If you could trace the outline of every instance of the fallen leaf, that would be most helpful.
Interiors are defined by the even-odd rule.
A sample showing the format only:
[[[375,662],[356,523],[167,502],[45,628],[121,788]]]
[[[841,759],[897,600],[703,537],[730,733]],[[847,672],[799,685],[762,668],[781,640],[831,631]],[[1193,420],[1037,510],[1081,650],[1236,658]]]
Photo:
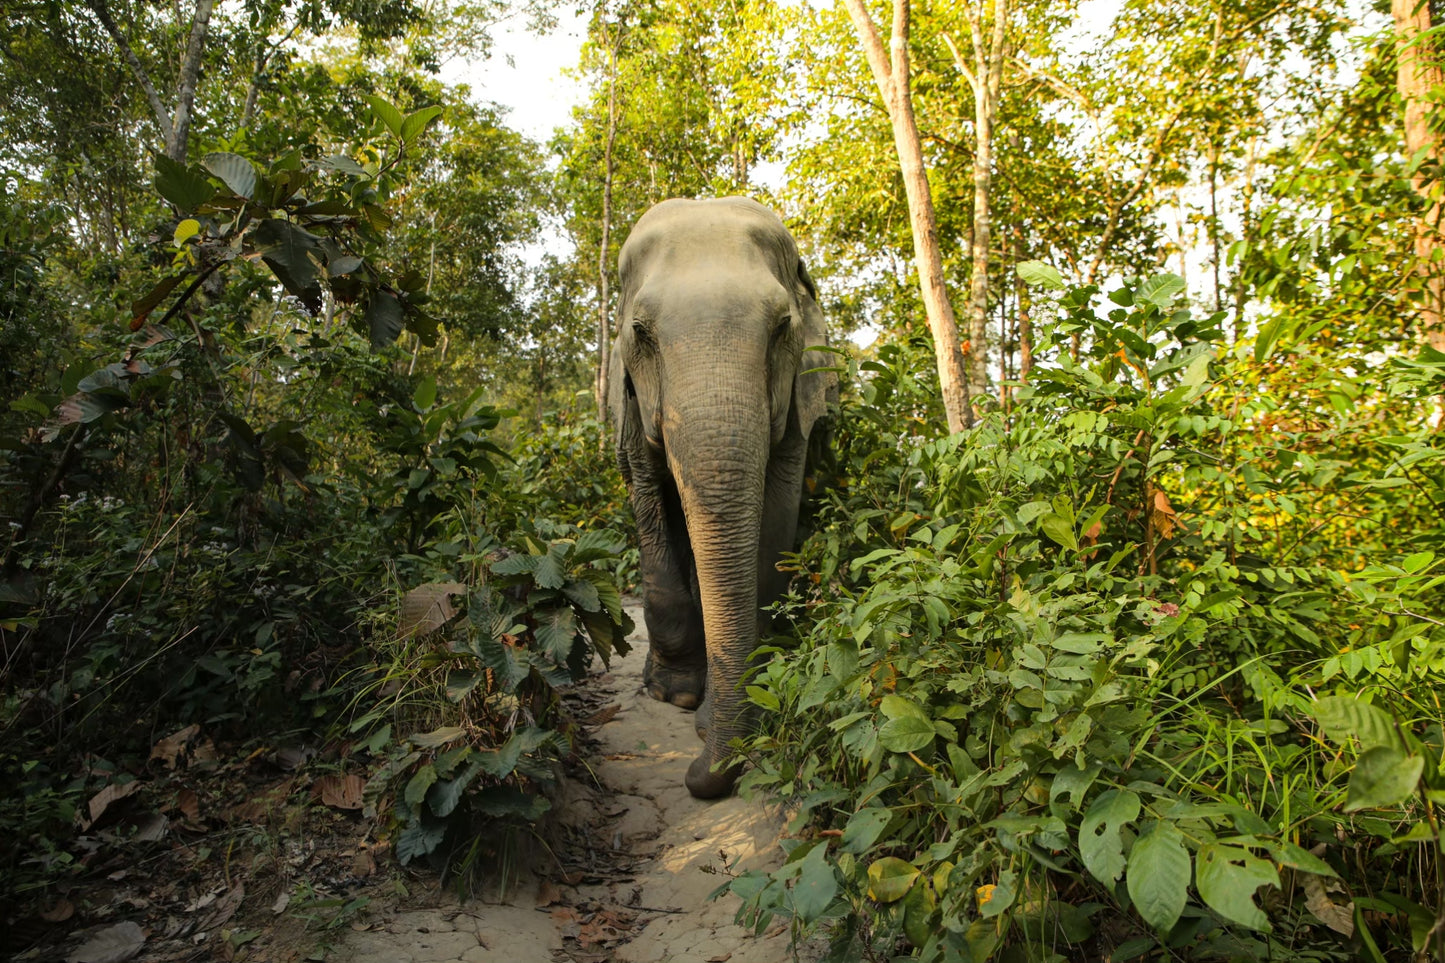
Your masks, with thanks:
[[[174,769],[190,744],[200,733],[199,724],[192,724],[155,743],[149,757],[149,762],[159,761],[168,768]]]
[[[1330,899],[1321,876],[1311,873],[1300,873],[1303,888],[1306,895],[1305,907],[1318,919],[1332,930],[1347,937],[1354,937],[1354,903],[1339,904]]]
[[[612,720],[617,714],[621,707],[620,703],[614,703],[598,710],[587,718],[586,724],[591,725],[602,725]]]
[[[98,932],[68,958],[69,963],[122,963],[135,957],[144,945],[147,936],[138,924],[127,921],[107,927]]]
[[[352,863],[352,875],[361,879],[375,874],[377,869],[375,860],[371,852],[366,850],[360,850],[354,857]]]
[[[271,909],[272,913],[278,915],[286,910],[292,897],[290,892],[282,892],[272,904]]]
[[[183,822],[191,828],[200,828],[200,812],[199,797],[193,789],[183,787],[177,793],[176,800],[172,808],[183,817]]]
[[[344,810],[360,810],[363,806],[363,797],[366,781],[356,774],[347,775],[328,775],[320,777],[313,784],[312,791],[313,797],[319,799],[324,805]]]
[[[51,906],[39,914],[41,919],[47,922],[54,923],[64,922],[74,915],[75,907],[68,899],[61,897]]]
[[[555,885],[548,881],[543,881],[539,886],[535,904],[538,907],[544,907],[556,904],[561,901],[561,894]]]
[[[244,884],[238,883],[216,902],[208,914],[199,922],[198,928],[202,930],[210,930],[218,928],[227,923],[240,907],[245,895],[245,889]]]
[[[314,749],[287,747],[276,751],[274,758],[275,764],[285,771],[293,771],[306,763],[315,753]]]
[[[457,611],[451,600],[450,596],[466,593],[467,587],[459,582],[436,582],[425,584],[412,589],[403,596],[398,615],[398,639],[405,639],[418,635],[426,635],[439,629],[456,616]]]
[[[88,816],[77,814],[78,827],[83,831],[89,829],[106,811],[110,805],[135,793],[142,787],[141,781],[137,780],[124,784],[110,783],[90,798],[87,809]]]
[[[162,814],[155,812],[151,812],[137,816],[127,821],[134,827],[135,833],[133,839],[137,841],[158,841],[166,835],[170,821]]]
[[[712,956],[707,959],[706,963],[726,963],[731,957],[730,951],[722,954]]]

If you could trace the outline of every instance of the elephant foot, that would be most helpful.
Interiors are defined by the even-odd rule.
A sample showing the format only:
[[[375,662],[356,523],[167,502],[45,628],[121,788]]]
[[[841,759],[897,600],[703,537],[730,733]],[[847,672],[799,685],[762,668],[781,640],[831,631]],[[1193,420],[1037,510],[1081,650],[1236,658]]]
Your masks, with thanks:
[[[651,698],[670,703],[684,709],[696,709],[703,700],[706,677],[706,666],[670,665],[656,657],[655,650],[649,649],[643,672],[643,683]]]
[[[700,799],[714,799],[724,797],[731,793],[742,770],[742,764],[738,764],[719,771],[713,771],[713,761],[706,752],[690,764],[685,777],[685,785],[693,797]]]

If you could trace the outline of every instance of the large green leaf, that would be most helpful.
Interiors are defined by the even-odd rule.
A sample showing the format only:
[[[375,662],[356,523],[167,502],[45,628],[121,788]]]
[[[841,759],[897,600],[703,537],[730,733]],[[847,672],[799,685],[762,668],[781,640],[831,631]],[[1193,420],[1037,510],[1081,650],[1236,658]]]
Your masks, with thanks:
[[[1243,847],[1220,843],[1207,843],[1199,849],[1196,865],[1196,888],[1204,902],[1229,921],[1263,932],[1269,932],[1271,928],[1266,916],[1253,900],[1254,892],[1262,885],[1279,885],[1278,875],[1272,863],[1256,856]]]
[[[1079,832],[1079,846],[1081,858],[1089,872],[1102,882],[1109,884],[1116,882],[1125,869],[1121,831],[1124,825],[1136,819],[1141,807],[1139,796],[1132,791],[1115,789],[1104,792],[1091,804],[1081,821]]]
[[[253,198],[257,183],[257,172],[249,160],[237,154],[226,152],[213,152],[205,155],[202,159],[202,164],[225,184],[235,194],[248,200]]]
[[[879,729],[878,738],[881,745],[890,751],[900,753],[916,752],[932,744],[937,733],[932,722],[908,715],[886,721]]]
[[[1128,857],[1126,883],[1132,903],[1146,923],[1165,934],[1172,929],[1184,909],[1191,875],[1191,860],[1181,835],[1172,822],[1158,821],[1150,831],[1135,841]]]
[[[538,562],[533,574],[537,587],[549,589],[561,589],[565,583],[566,556],[571,546],[568,542],[559,541],[549,544],[546,554]]]
[[[418,807],[423,802],[428,791],[438,778],[434,767],[429,763],[421,766],[408,782],[404,792],[404,797],[407,803],[414,808]]]
[[[1383,710],[1352,696],[1331,696],[1319,699],[1313,710],[1315,717],[1327,734],[1337,741],[1343,742],[1352,737],[1358,739],[1362,747],[1367,749],[1379,746],[1393,746],[1399,748],[1403,745],[1394,719]]]
[[[1151,277],[1141,282],[1137,288],[1136,299],[1148,302],[1162,309],[1169,307],[1177,296],[1185,291],[1186,284],[1183,278],[1169,273],[1162,273]]]
[[[398,860],[402,865],[406,865],[413,859],[430,855],[442,842],[447,832],[447,822],[423,814],[420,819],[406,826],[396,837],[395,850]]]
[[[443,115],[445,109],[440,106],[429,106],[417,110],[406,116],[402,122],[397,132],[403,141],[410,143]]]
[[[536,613],[537,624],[536,638],[543,651],[556,662],[565,662],[579,629],[574,610],[569,606],[563,605],[553,608],[541,610]]]
[[[581,564],[611,557],[620,553],[626,548],[626,541],[623,536],[610,530],[588,530],[577,537],[572,553],[572,558],[575,563]]]
[[[182,213],[189,214],[213,198],[217,190],[205,174],[176,161],[160,153],[155,160],[157,174],[154,181],[156,190]]]
[[[868,868],[867,875],[869,881],[868,894],[874,900],[881,903],[895,902],[904,897],[920,874],[920,870],[909,862],[897,857],[887,856],[874,861]]]
[[[393,105],[379,96],[366,94],[362,97],[375,114],[393,134],[400,136],[403,128],[404,118],[400,111]]]
[[[364,319],[367,334],[373,347],[383,347],[394,342],[404,329],[404,311],[400,300],[391,292],[384,290],[377,290],[368,301]]]
[[[1422,755],[1411,755],[1396,747],[1383,745],[1370,748],[1361,754],[1351,775],[1343,808],[1347,813],[1369,808],[1380,808],[1398,805],[1415,795],[1426,762]]]
[[[879,838],[893,817],[892,811],[882,807],[870,806],[856,811],[849,819],[840,842],[840,848],[843,852],[861,854],[867,851]]]
[[[819,919],[832,902],[838,891],[838,885],[833,866],[827,860],[827,840],[820,840],[803,859],[799,876],[793,888],[793,901],[795,911],[804,924]]]
[[[297,297],[313,315],[320,311],[322,300],[319,260],[320,252],[319,239],[291,222],[281,219],[270,218],[260,221],[253,233],[253,240],[264,261],[289,293]]]
[[[1053,290],[1065,290],[1065,285],[1060,274],[1056,269],[1042,261],[1036,260],[1019,262],[1016,266],[1016,272],[1025,283]]]

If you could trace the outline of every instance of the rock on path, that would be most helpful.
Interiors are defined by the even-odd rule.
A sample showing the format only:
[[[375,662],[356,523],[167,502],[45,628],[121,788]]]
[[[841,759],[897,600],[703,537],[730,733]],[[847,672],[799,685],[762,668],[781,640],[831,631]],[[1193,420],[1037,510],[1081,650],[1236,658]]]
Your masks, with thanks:
[[[602,682],[610,687],[620,708],[594,734],[602,749],[593,766],[602,790],[572,784],[564,793],[560,821],[585,839],[588,848],[622,869],[612,873],[566,873],[560,866],[538,867],[534,881],[523,886],[507,904],[472,901],[395,914],[367,932],[352,933],[330,958],[357,963],[605,963],[681,963],[786,963],[793,960],[786,928],[780,925],[757,937],[735,924],[736,898],[706,899],[724,878],[716,872],[726,862],[734,871],[778,864],[777,840],[784,822],[779,811],[735,797],[709,802],[692,799],[682,782],[686,769],[700,747],[690,713],[647,697],[640,685],[647,645],[640,608],[630,602],[628,608],[638,626],[629,655],[616,659]]]

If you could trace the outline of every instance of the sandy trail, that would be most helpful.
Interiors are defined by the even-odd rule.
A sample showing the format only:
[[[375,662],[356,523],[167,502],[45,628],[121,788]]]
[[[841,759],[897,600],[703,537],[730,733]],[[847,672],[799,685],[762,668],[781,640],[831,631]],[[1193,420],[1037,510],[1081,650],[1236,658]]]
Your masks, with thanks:
[[[690,713],[651,699],[641,691],[641,674],[647,647],[640,607],[631,599],[627,607],[638,627],[630,654],[613,660],[611,672],[600,679],[619,709],[594,734],[602,748],[593,768],[601,790],[572,781],[559,800],[559,818],[576,845],[523,885],[505,902],[467,901],[390,915],[366,932],[351,933],[329,958],[361,963],[623,963],[784,963],[793,959],[785,926],[755,937],[733,922],[737,898],[706,899],[724,878],[713,871],[727,862],[735,871],[778,863],[777,839],[784,821],[776,810],[735,797],[709,802],[692,799],[683,784],[684,772],[700,746]]]

